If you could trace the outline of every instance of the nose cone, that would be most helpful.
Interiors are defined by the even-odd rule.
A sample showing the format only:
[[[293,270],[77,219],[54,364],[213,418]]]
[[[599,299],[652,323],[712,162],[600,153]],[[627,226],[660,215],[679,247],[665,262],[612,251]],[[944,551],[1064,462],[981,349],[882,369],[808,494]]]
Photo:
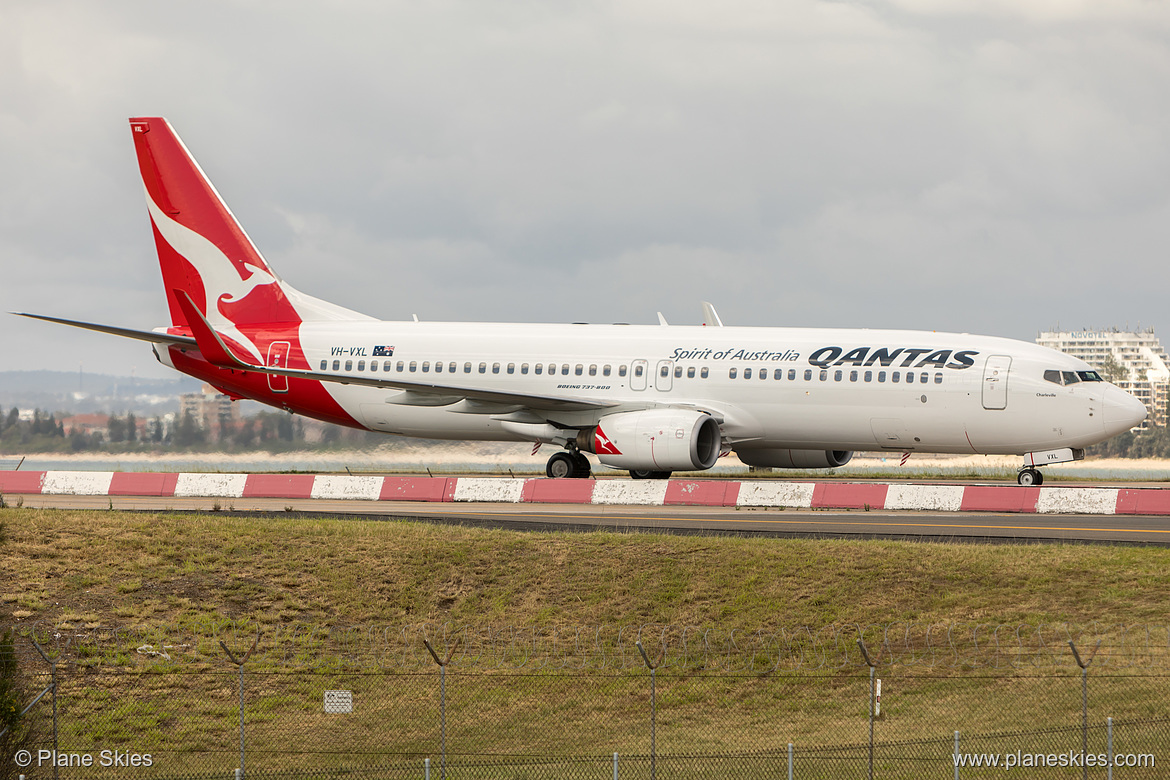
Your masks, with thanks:
[[[1142,422],[1147,417],[1147,410],[1143,403],[1133,396],[1117,387],[1108,385],[1104,394],[1103,411],[1105,432],[1110,436],[1114,436],[1132,428]]]

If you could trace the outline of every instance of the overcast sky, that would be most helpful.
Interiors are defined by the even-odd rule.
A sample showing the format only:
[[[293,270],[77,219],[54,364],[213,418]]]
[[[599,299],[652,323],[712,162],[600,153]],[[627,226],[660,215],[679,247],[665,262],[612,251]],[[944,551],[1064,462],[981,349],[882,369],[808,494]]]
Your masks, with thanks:
[[[5,0],[0,6],[0,308],[145,328],[169,323],[127,117],[159,114],[169,119],[277,272],[301,290],[384,319],[633,322],[698,323],[701,299],[713,301],[726,324],[917,328],[976,332],[1033,340],[1040,329],[1152,325],[1170,345],[1170,4],[1127,0],[661,1],[210,2]],[[2,315],[0,365],[4,370],[54,368],[168,376],[143,344]]]

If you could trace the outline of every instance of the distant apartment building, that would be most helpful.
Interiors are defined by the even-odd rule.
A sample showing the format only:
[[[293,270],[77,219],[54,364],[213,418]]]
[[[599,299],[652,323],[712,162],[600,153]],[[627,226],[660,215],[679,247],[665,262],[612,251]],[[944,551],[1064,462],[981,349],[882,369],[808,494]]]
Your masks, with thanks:
[[[1093,330],[1062,332],[1042,332],[1036,340],[1038,344],[1078,357],[1093,366],[1108,380],[1135,396],[1145,404],[1149,415],[1139,428],[1167,425],[1167,407],[1170,396],[1170,359],[1151,328],[1143,331]]]
[[[230,397],[221,393],[211,385],[205,384],[200,393],[188,393],[180,396],[180,417],[190,414],[200,428],[207,432],[210,441],[218,441],[223,434],[236,429],[240,420],[238,405],[233,403]]]

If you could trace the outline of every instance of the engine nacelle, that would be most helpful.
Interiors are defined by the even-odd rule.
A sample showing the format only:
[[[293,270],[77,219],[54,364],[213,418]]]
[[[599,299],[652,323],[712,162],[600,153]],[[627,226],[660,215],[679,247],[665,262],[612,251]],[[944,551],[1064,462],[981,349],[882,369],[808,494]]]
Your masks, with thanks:
[[[735,451],[740,461],[749,466],[798,469],[807,468],[830,468],[842,466],[849,462],[854,454],[850,451],[774,449],[744,449]]]
[[[652,471],[703,470],[711,468],[717,460],[721,450],[721,434],[717,421],[708,414],[695,411],[671,409],[652,409],[639,411],[610,414],[601,418],[598,425],[580,432],[576,440],[577,446],[582,450],[596,454],[601,463],[615,468]]]

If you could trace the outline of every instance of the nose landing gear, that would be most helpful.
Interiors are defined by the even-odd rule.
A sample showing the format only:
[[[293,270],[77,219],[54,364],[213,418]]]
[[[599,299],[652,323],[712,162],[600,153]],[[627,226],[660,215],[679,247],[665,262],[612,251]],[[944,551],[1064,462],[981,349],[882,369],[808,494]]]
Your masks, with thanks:
[[[1038,469],[1030,467],[1025,467],[1019,471],[1017,479],[1019,485],[1024,486],[1041,486],[1043,483],[1043,473]]]

